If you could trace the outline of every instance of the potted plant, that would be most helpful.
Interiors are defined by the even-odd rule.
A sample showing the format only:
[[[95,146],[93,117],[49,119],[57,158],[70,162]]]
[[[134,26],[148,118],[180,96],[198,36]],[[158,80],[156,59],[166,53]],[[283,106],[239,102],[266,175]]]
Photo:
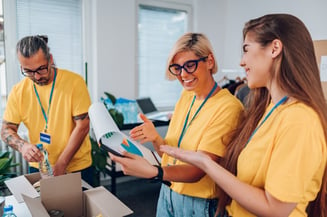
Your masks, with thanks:
[[[100,148],[96,140],[96,139],[91,136],[90,137],[92,152],[92,165],[94,169],[93,184],[94,187],[100,186],[100,174],[101,172],[104,176],[106,173],[106,166],[108,165],[107,161],[108,153]]]
[[[109,156],[107,152],[100,148],[98,143],[96,140],[93,132],[90,133],[90,138],[92,149],[92,165],[94,168],[94,178],[93,183],[94,187],[100,185],[100,174],[106,175],[106,167],[109,166],[107,159]],[[119,128],[123,127],[124,118],[122,113],[121,113],[113,107],[111,108],[107,107],[108,111],[112,117]],[[106,100],[111,102],[113,106],[116,102],[116,97],[111,94],[107,92],[104,92],[106,98],[101,98],[101,100],[105,102]]]
[[[3,151],[5,152],[0,152],[0,187],[1,195],[6,195],[7,193],[7,188],[4,182],[6,180],[17,176],[17,174],[10,169],[19,165],[19,163],[13,163],[13,157],[12,157],[10,152],[8,151]]]
[[[113,107],[111,108],[106,107],[108,108],[108,111],[114,120],[117,125],[121,130],[122,127],[124,122],[124,118],[123,114]],[[112,106],[115,106],[116,102],[117,101],[115,96],[107,92],[104,92],[104,93],[106,96],[106,98],[102,98],[102,99],[105,103],[109,101],[109,103],[112,103]]]

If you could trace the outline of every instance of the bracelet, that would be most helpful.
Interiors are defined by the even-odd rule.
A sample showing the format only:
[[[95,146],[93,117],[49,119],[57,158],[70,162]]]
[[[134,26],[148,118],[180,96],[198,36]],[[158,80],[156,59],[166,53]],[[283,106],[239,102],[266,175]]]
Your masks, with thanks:
[[[169,181],[163,180],[163,171],[162,167],[158,165],[154,165],[154,168],[155,166],[158,170],[158,174],[155,176],[149,179],[152,183],[155,183],[160,182],[168,186],[168,187],[172,184]]]
[[[149,179],[152,181],[155,182],[162,182],[163,180],[163,171],[162,167],[158,165],[154,165],[154,167],[156,167],[158,171],[158,174],[155,176]]]

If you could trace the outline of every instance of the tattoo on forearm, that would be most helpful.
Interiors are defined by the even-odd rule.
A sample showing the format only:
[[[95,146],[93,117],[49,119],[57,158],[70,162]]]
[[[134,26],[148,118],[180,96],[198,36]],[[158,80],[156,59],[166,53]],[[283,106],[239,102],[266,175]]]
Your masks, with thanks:
[[[4,134],[5,142],[6,143],[8,144],[11,143],[12,139],[12,136],[10,135],[6,136],[6,134]]]
[[[83,114],[76,116],[73,117],[74,120],[83,120],[87,118],[89,118],[88,113],[84,113],[86,114]]]
[[[14,149],[17,150],[21,150],[25,142],[24,140],[19,137],[17,133],[18,125],[13,123],[3,121],[2,134],[2,138],[5,143],[10,146]]]
[[[17,146],[17,150],[21,150],[24,145],[24,140],[19,140],[17,144],[18,148]]]

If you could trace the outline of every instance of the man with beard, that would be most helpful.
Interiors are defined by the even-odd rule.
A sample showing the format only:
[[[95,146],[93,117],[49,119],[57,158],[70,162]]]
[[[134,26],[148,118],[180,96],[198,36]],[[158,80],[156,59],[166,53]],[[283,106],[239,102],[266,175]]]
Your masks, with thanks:
[[[15,85],[9,95],[7,104],[2,123],[1,136],[5,143],[21,153],[25,160],[29,162],[29,172],[38,172],[38,162],[42,160],[42,155],[35,144],[42,143],[49,153],[49,160],[52,167],[54,176],[62,175],[66,173],[80,171],[84,180],[92,185],[92,171],[91,144],[88,136],[89,128],[89,122],[88,111],[91,101],[86,85],[82,77],[75,73],[65,70],[56,68],[52,55],[47,44],[48,40],[47,36],[42,36],[41,35],[24,37],[17,44],[16,49],[21,71],[25,78]],[[16,133],[21,122],[28,128],[29,137],[29,141],[25,140]]]

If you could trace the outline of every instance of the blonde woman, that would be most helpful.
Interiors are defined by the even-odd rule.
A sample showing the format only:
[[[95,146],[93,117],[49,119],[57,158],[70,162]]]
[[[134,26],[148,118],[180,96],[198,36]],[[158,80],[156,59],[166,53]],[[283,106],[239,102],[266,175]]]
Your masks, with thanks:
[[[243,31],[243,55],[240,65],[246,70],[248,83],[251,90],[249,104],[243,121],[235,132],[231,142],[228,146],[222,167],[202,153],[179,150],[166,146],[160,149],[174,157],[197,166],[207,173],[226,193],[220,197],[219,206],[220,215],[224,213],[225,205],[227,211],[225,215],[236,217],[259,216],[287,216],[298,217],[302,216],[321,217],[326,217],[326,163],[327,109],[320,81],[319,72],[316,62],[312,40],[306,27],[298,18],[287,14],[270,14],[251,20],[245,24]]]
[[[200,152],[207,156],[215,162],[219,162],[225,151],[225,143],[228,138],[224,136],[236,127],[239,115],[243,108],[241,103],[226,89],[221,89],[214,80],[213,75],[217,70],[217,64],[211,44],[205,35],[197,33],[187,33],[178,40],[172,50],[167,62],[166,75],[172,79],[178,79],[184,89],[177,103],[165,138],[160,136],[151,122],[145,116],[141,116],[144,121],[142,125],[136,127],[130,131],[131,137],[142,142],[152,142],[156,150],[162,157],[161,167],[156,167],[151,165],[141,157],[125,153],[126,158],[110,155],[113,160],[122,164],[124,173],[130,175],[163,181],[157,207],[157,217],[214,216],[218,200],[218,189],[214,181],[199,168],[182,162],[161,152],[159,147],[166,144],[170,146]]]

